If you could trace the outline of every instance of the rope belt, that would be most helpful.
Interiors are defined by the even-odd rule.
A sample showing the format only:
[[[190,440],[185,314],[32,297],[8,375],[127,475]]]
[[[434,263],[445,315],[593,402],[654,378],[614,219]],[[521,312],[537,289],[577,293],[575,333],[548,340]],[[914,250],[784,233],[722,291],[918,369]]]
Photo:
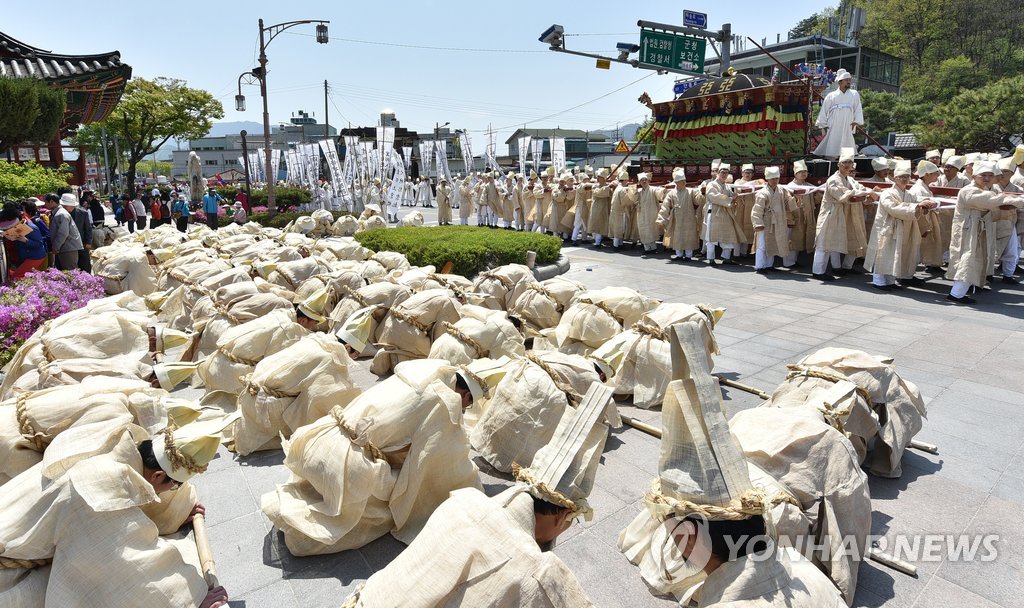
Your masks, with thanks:
[[[491,354],[489,350],[483,347],[477,340],[466,334],[448,322],[444,322],[443,327],[444,331],[461,342],[471,347],[475,351],[477,359],[487,358]]]
[[[232,362],[248,366],[255,367],[259,362],[259,360],[243,359],[222,348],[218,350],[220,355]]]
[[[387,461],[386,454],[367,439],[360,439],[359,434],[346,423],[343,418],[343,408],[340,406],[334,406],[330,412],[330,414],[334,419],[339,428],[345,433],[354,444],[367,450],[373,459],[378,460]]]
[[[34,427],[29,419],[27,411],[27,403],[28,393],[22,393],[17,397],[16,404],[16,416],[21,434],[33,444],[40,452],[44,450],[47,445]]]
[[[643,335],[646,335],[659,340],[668,341],[669,338],[661,328],[654,324],[642,320],[635,323],[634,324],[631,329]]]
[[[228,309],[227,307],[215,302],[214,306],[218,313],[225,317],[226,319],[234,325],[241,325],[243,322]]]
[[[28,560],[4,557],[0,556],[0,569],[32,569],[50,564],[52,562],[52,558]]]
[[[550,378],[558,390],[566,394],[567,399],[570,405],[575,405],[582,402],[582,396],[570,386],[564,383],[550,365],[531,351],[526,352],[526,358],[542,369]]]
[[[293,399],[299,396],[299,394],[288,393],[260,385],[252,381],[251,378],[245,378],[245,386],[250,395],[256,396],[261,392],[276,398],[286,399],[291,398]]]
[[[391,316],[413,327],[424,334],[429,335],[430,333],[430,327],[418,321],[408,314],[398,310],[391,310],[390,312]]]
[[[614,320],[621,323],[618,316],[605,304],[601,302],[595,302],[588,298],[581,298],[576,300],[577,303],[588,304],[596,307],[610,315]]]
[[[791,370],[787,375],[787,380],[798,376],[802,376],[820,379],[836,383],[843,381],[852,382],[849,378],[838,372],[824,368],[814,367],[807,367],[797,364],[788,364],[787,369]],[[873,403],[868,392],[864,389],[854,383],[858,394],[870,405]]]
[[[677,499],[663,494],[660,489],[660,480],[656,480],[651,490],[645,493],[644,500],[647,504],[666,512],[667,515],[684,516],[695,514],[713,521],[738,521],[764,514],[773,507],[782,503],[789,503],[799,508],[803,508],[796,499],[782,490],[769,498],[762,490],[756,489],[749,490],[738,499],[734,499],[730,505],[726,506],[699,504],[683,499]]]
[[[344,293],[345,297],[348,297],[354,300],[364,308],[372,305],[363,295],[354,290],[349,285],[342,285],[341,288]]]

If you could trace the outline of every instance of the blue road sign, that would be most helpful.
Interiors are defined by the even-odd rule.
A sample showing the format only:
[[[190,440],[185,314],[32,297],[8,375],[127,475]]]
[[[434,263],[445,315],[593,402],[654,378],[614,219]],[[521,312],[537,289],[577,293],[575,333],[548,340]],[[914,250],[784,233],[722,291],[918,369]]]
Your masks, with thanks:
[[[688,10],[684,10],[683,15],[684,26],[694,27],[703,29],[707,29],[707,14]]]

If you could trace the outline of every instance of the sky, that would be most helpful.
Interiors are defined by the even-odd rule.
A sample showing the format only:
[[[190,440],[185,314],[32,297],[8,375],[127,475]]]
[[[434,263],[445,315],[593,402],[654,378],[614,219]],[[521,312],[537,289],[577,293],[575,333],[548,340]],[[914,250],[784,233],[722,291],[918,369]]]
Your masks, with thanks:
[[[460,0],[381,1],[282,1],[136,3],[54,0],[43,3],[5,0],[3,32],[28,44],[59,53],[92,54],[118,50],[137,78],[174,77],[210,92],[224,104],[225,120],[263,122],[259,86],[243,86],[248,110],[234,111],[238,75],[258,64],[258,18],[269,24],[306,19],[330,20],[328,45],[316,44],[313,25],[300,25],[278,35],[267,48],[270,123],[286,122],[293,113],[303,109],[322,121],[324,110],[323,80],[329,80],[329,120],[334,127],[376,125],[382,110],[393,109],[402,127],[423,132],[449,121],[452,129],[467,129],[482,151],[488,127],[498,133],[498,154],[505,154],[504,140],[517,128],[615,129],[617,125],[640,122],[650,113],[636,100],[645,90],[655,102],[671,99],[675,77],[613,63],[610,70],[595,69],[595,60],[552,52],[537,37],[553,23],[565,26],[567,47],[614,56],[616,42],[639,42],[638,19],[681,25],[683,8],[707,13],[709,30],[730,22],[734,33],[773,41],[801,19],[831,4],[823,1],[795,0],[768,10],[762,2],[688,0],[632,2],[597,0],[586,3],[524,0],[500,6]]]

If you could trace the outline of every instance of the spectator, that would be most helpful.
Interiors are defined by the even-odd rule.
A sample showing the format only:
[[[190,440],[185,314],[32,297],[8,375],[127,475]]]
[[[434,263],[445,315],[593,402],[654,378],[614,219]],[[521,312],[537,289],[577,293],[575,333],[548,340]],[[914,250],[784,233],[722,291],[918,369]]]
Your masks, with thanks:
[[[8,251],[8,258],[13,262],[10,266],[8,277],[12,280],[23,277],[28,271],[44,268],[47,259],[46,246],[41,230],[35,222],[25,218],[22,208],[16,203],[5,203],[0,211],[0,231],[3,231],[5,247]],[[17,229],[18,226],[25,226],[21,229]]]
[[[203,196],[203,210],[206,216],[207,225],[213,230],[218,229],[218,223],[219,203],[224,200],[215,190],[212,186],[208,188],[208,193]]]
[[[247,222],[247,214],[245,208],[241,202],[236,201],[233,204],[234,211],[233,220],[236,224],[242,225]]]
[[[125,205],[128,201],[128,197],[125,195],[118,195],[115,191],[110,198],[110,205],[114,215],[117,226],[122,226],[125,222]]]
[[[71,270],[78,267],[79,251],[83,249],[81,237],[70,214],[64,207],[78,207],[78,199],[69,192],[62,194],[59,199],[56,194],[46,194],[45,208],[50,211],[50,232],[51,250],[55,257],[56,267],[60,270]]]
[[[71,215],[74,224],[80,236],[82,243],[82,247],[78,252],[78,256],[77,267],[84,272],[91,272],[91,266],[90,251],[92,248],[92,234],[91,215],[87,209],[79,205],[72,207],[62,198],[62,203]]]
[[[237,188],[234,200],[236,202],[241,202],[244,209],[246,213],[251,213],[251,209],[250,204],[246,195],[241,188]]]
[[[102,227],[105,223],[105,211],[103,205],[98,197],[93,196],[89,202],[89,208],[91,215],[92,227]]]
[[[143,195],[137,192],[134,199],[129,203],[133,208],[133,215],[138,230],[145,229],[147,215],[146,212],[146,204],[142,197],[148,195]],[[135,232],[130,227],[129,232]]]
[[[173,205],[171,211],[171,217],[175,220],[177,229],[183,233],[187,232],[187,228],[190,212],[189,204],[184,193],[179,193],[176,200]]]
[[[161,200],[158,194],[157,196],[150,196],[149,200],[150,218],[150,228],[155,228],[162,224],[161,205]]]
[[[161,224],[170,224],[172,223],[170,207],[171,195],[169,191],[165,192],[162,192],[159,200],[160,204]]]
[[[137,217],[135,208],[132,201],[129,199],[128,195],[122,195],[121,199],[123,216],[130,233],[134,233],[137,223],[136,221]]]

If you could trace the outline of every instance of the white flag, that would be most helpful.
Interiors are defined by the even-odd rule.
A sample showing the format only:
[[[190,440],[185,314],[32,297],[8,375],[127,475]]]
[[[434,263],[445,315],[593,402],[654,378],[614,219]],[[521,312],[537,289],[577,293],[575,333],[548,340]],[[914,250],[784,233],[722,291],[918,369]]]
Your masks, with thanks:
[[[527,153],[530,149],[531,137],[527,135],[524,135],[519,138],[518,143],[520,173],[526,176],[526,161]]]
[[[551,138],[550,140],[552,164],[555,168],[556,175],[562,173],[567,168],[566,159],[565,141],[564,138]]]
[[[531,141],[533,166],[535,171],[539,176],[542,172],[541,165],[544,142],[544,139],[535,139]]]
[[[459,134],[460,140],[460,146],[462,155],[466,169],[467,174],[470,174],[475,171],[470,136],[464,132]]]

